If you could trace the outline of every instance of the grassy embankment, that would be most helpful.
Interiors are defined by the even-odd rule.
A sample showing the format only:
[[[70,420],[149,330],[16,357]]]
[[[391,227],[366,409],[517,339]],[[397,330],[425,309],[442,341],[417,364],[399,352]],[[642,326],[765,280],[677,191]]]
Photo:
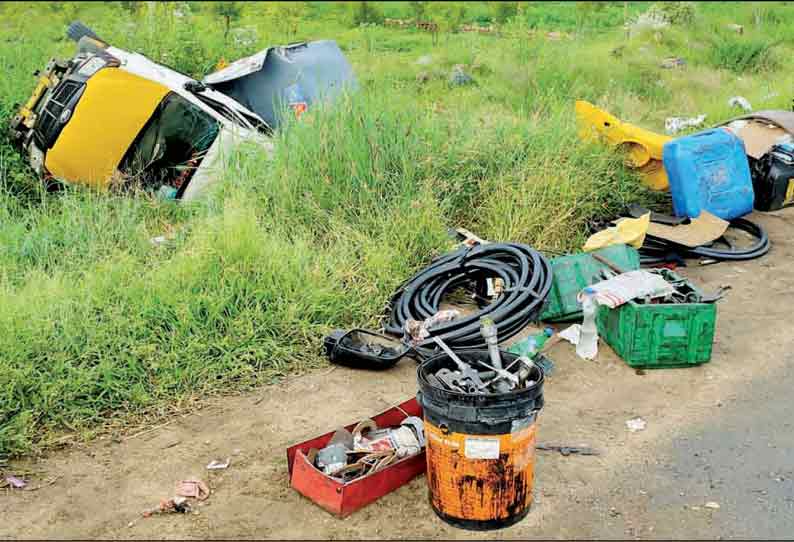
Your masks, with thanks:
[[[139,50],[196,76],[211,69],[218,57],[231,59],[275,43],[305,39],[335,38],[350,57],[361,83],[361,93],[329,111],[316,111],[278,136],[272,161],[250,148],[241,149],[219,190],[204,202],[190,206],[74,189],[55,195],[44,193],[6,142],[0,140],[0,454],[25,452],[67,439],[87,437],[113,420],[124,423],[139,415],[164,416],[204,394],[239,390],[325,363],[318,353],[323,334],[333,327],[375,326],[390,293],[403,279],[451,246],[445,228],[462,225],[489,239],[526,242],[543,250],[571,250],[582,244],[589,218],[611,216],[626,203],[650,198],[615,155],[576,141],[572,104],[577,97],[594,101],[627,120],[661,131],[665,116],[707,114],[713,122],[733,115],[725,103],[731,95],[744,95],[757,108],[788,108],[794,75],[786,69],[792,50],[784,31],[794,18],[789,7],[698,5],[694,21],[626,37],[618,8],[594,17],[590,26],[568,6],[545,5],[505,26],[502,35],[444,34],[434,46],[429,34],[381,27],[350,28],[340,7],[309,6],[295,34],[268,21],[255,7],[246,7],[239,25],[255,29],[251,44],[224,43],[222,27],[207,8],[182,17],[128,12],[114,5],[70,6],[66,13],[44,5],[9,4],[0,8],[0,118],[4,123],[33,87],[31,73],[55,54],[68,55],[74,46],[63,38],[65,23],[75,14],[117,46]],[[463,64],[477,84],[450,88],[447,79],[454,64]],[[571,39],[555,41],[525,35],[528,26],[571,32]],[[662,57],[684,56],[687,68],[667,71],[658,67]],[[164,247],[152,247],[149,238],[172,231],[173,239]],[[742,37],[723,28],[729,21],[746,25]],[[385,6],[389,16],[401,16],[401,6]],[[430,54],[430,64],[416,63]]]

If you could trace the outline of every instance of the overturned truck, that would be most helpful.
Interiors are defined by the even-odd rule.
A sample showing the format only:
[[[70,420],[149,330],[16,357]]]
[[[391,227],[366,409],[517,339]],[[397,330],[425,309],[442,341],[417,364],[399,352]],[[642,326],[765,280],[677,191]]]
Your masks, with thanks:
[[[87,185],[102,189],[120,186],[140,186],[166,197],[187,200],[196,198],[221,177],[224,156],[243,141],[253,141],[267,152],[272,148],[271,138],[287,111],[299,115],[319,100],[332,100],[357,85],[350,65],[334,41],[305,42],[270,48],[235,62],[199,81],[140,55],[111,46],[82,23],[73,23],[66,32],[77,44],[76,56],[66,61],[52,59],[40,74],[32,95],[11,121],[11,136],[38,175],[52,187],[62,183]]]

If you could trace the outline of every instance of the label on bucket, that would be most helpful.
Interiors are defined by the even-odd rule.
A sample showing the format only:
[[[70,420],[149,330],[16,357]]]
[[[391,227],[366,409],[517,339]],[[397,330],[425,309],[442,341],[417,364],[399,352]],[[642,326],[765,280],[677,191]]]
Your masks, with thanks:
[[[467,437],[465,440],[464,451],[465,457],[471,459],[498,459],[500,454],[500,438],[473,438]]]

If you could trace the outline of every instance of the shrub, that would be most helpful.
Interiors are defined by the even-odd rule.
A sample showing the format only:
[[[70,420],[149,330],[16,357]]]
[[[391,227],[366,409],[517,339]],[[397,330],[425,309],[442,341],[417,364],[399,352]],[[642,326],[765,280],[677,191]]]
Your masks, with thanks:
[[[351,5],[352,9],[352,24],[356,27],[362,24],[382,24],[384,19],[383,12],[371,2],[356,2]]]
[[[694,2],[682,1],[677,2],[664,2],[651,6],[659,10],[671,24],[678,25],[686,25],[692,23],[694,20],[696,7]]]

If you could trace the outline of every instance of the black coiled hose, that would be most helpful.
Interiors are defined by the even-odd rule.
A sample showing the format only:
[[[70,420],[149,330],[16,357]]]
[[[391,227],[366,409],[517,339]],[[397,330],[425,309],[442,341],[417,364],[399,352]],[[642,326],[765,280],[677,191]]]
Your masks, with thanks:
[[[702,246],[692,248],[677,244],[667,240],[647,235],[642,248],[640,250],[642,265],[655,265],[667,261],[671,255],[681,258],[710,258],[716,260],[741,261],[757,258],[767,253],[770,247],[769,239],[766,232],[761,226],[743,218],[737,218],[730,221],[730,227],[745,231],[757,239],[756,243],[749,247],[745,248],[723,250],[712,247]]]
[[[439,311],[439,306],[443,297],[458,288],[469,286],[472,282],[482,285],[487,278],[502,278],[505,292],[495,300],[475,313],[434,327],[430,331],[431,337],[416,346],[423,347],[435,347],[432,336],[438,336],[452,348],[482,347],[486,344],[480,333],[479,317],[488,315],[496,325],[500,342],[513,336],[525,327],[529,322],[537,320],[552,285],[551,266],[546,258],[528,245],[512,243],[492,243],[463,248],[438,258],[426,268],[404,283],[392,297],[390,322],[386,327],[387,332],[396,335],[403,335],[404,325],[408,319],[425,320]]]

